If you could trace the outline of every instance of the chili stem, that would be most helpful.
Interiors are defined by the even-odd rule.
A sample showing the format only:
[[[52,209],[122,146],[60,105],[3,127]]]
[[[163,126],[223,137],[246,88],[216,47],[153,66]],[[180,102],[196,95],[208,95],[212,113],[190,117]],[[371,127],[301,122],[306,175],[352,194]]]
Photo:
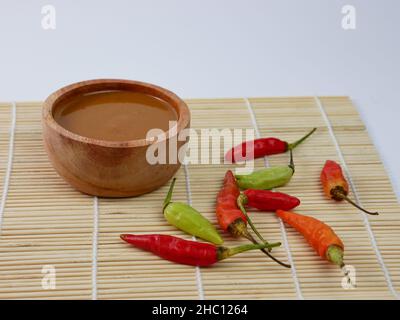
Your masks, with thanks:
[[[379,213],[378,212],[374,212],[368,211],[365,209],[361,207],[345,195],[343,194],[341,194],[341,197],[348,202],[360,210],[370,215],[379,215]]]
[[[246,244],[228,249],[228,251],[227,256],[231,256],[240,253],[251,250],[260,249],[266,249],[264,248],[270,249],[274,247],[278,247],[282,244],[279,242],[277,242],[275,243],[267,244],[269,243],[260,244],[259,243],[253,244]]]
[[[291,268],[291,265],[285,263],[279,260],[270,254],[268,250],[263,249],[259,249],[274,261],[282,266],[287,268]],[[243,236],[254,244],[259,244],[250,233],[246,232],[243,235]]]
[[[288,150],[293,150],[295,148],[305,140],[317,130],[317,128],[313,128],[311,131],[300,139],[292,143],[288,144]]]
[[[252,221],[244,207],[242,201],[244,198],[244,194],[240,194],[237,200],[237,204],[239,208],[243,213],[246,217],[249,224],[254,232],[259,238],[262,241],[266,244],[268,244],[268,243],[261,235],[255,227]],[[259,249],[263,252],[274,261],[283,266],[287,268],[291,268],[291,265],[287,264],[284,263],[279,260],[270,254],[271,248],[268,248],[268,250],[263,249]],[[243,236],[253,243],[256,244],[258,243],[250,233],[249,233],[246,228],[242,233]]]
[[[268,243],[262,236],[258,231],[252,222],[251,218],[250,217],[244,207],[242,202],[243,196],[243,194],[241,194],[237,199],[237,204],[239,208],[246,217],[250,226],[253,231],[258,237],[261,241],[268,244]]]
[[[288,151],[290,152],[290,160],[289,167],[293,170],[293,174],[295,171],[295,167],[293,158],[293,154],[292,150]]]
[[[173,178],[173,180],[171,184],[167,194],[164,200],[163,205],[163,212],[164,210],[168,205],[171,202],[173,190],[175,184],[176,178]]]

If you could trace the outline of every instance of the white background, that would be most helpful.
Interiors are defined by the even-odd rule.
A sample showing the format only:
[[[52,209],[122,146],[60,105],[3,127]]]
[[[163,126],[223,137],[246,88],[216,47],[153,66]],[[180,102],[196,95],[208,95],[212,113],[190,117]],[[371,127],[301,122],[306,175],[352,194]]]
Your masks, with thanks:
[[[0,101],[25,100],[44,100],[48,94],[62,86],[80,80],[103,77],[136,79],[161,85],[184,97],[222,97],[316,95],[350,95],[357,106],[396,186],[398,197],[400,194],[400,153],[398,140],[400,136],[398,96],[400,89],[399,39],[400,25],[400,0],[394,0],[279,0],[273,1],[257,0],[158,0],[137,1],[63,0],[0,0]],[[43,30],[41,26],[41,7],[50,4],[56,7],[56,30]],[[342,7],[347,4],[356,6],[356,30],[342,30]]]

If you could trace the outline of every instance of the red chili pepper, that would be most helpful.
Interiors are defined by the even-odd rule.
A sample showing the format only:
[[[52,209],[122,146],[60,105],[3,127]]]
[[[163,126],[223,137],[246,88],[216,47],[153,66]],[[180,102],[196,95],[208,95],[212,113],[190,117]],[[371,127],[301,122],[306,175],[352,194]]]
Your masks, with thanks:
[[[335,233],[333,229],[318,219],[293,212],[281,210],[277,210],[276,213],[284,222],[295,228],[298,232],[302,234],[307,241],[321,257],[329,261],[342,267],[344,266],[343,260],[344,246],[342,241]]]
[[[245,211],[243,212],[237,207],[237,199],[240,194],[240,191],[232,171],[228,170],[225,176],[223,186],[219,192],[217,198],[216,211],[218,222],[222,229],[228,232],[235,237],[243,237],[256,244],[257,242],[248,231],[247,226],[248,221],[253,230],[263,242],[266,242],[258,232],[251,220]],[[290,267],[289,265],[285,264],[273,257],[270,253],[263,249],[262,251],[275,261],[280,264],[286,267]]]
[[[348,184],[343,174],[342,169],[339,164],[331,160],[327,160],[321,172],[320,177],[324,192],[327,197],[334,200],[339,201],[345,200],[357,208],[366,213],[372,215],[378,215],[378,212],[371,212],[366,210],[348,198],[349,189]]]
[[[268,244],[248,244],[232,248],[228,248],[220,246],[216,246],[212,244],[186,240],[167,235],[154,234],[144,235],[122,234],[120,236],[122,240],[144,250],[149,251],[163,258],[177,263],[198,266],[208,266],[234,255],[245,251],[259,249],[270,248],[281,245],[280,243]]]
[[[256,139],[252,141],[247,141],[240,144],[231,149],[226,153],[225,157],[226,161],[235,162],[240,161],[249,160],[275,154],[284,153],[295,148],[315,132],[317,128],[313,128],[309,133],[300,139],[293,143],[289,143],[273,137]]]
[[[248,189],[243,192],[238,198],[238,204],[239,208],[245,205],[254,208],[265,211],[272,211],[274,212],[279,209],[286,210],[290,210],[300,205],[300,200],[293,196],[284,193],[267,190]]]
[[[224,231],[227,231],[231,224],[236,221],[241,220],[245,223],[247,223],[246,216],[237,208],[236,203],[236,198],[239,196],[240,192],[233,174],[232,171],[228,170],[225,175],[223,187],[219,192],[217,197],[217,201],[216,212],[219,224]]]

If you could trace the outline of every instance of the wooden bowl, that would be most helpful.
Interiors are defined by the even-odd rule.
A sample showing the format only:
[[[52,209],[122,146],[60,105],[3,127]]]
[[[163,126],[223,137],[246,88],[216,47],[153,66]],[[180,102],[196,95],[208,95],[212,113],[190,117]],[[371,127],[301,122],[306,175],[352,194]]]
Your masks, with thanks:
[[[107,90],[126,90],[145,93],[162,99],[171,105],[176,110],[178,117],[176,132],[171,130],[167,131],[165,137],[168,147],[170,139],[177,135],[184,129],[190,127],[190,113],[186,103],[173,93],[163,88],[151,84],[135,81],[111,79],[100,79],[76,83],[62,88],[50,95],[44,103],[42,118],[44,145],[50,160],[56,171],[70,184],[83,193],[104,197],[122,197],[135,196],[155,190],[166,183],[176,172],[180,168],[181,162],[162,164],[149,164],[146,158],[146,152],[148,148],[154,141],[146,139],[126,141],[112,141],[98,140],[81,136],[71,132],[59,125],[52,116],[60,101],[91,92]],[[178,148],[187,142],[177,140]]]

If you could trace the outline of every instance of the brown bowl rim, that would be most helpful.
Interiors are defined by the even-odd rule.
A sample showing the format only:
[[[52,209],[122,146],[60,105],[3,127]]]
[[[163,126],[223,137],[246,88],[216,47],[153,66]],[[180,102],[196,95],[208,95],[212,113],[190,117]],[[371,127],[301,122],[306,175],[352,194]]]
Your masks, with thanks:
[[[178,134],[190,124],[190,110],[184,101],[172,92],[162,87],[149,83],[135,80],[117,79],[104,79],[95,79],[82,81],[70,84],[61,88],[50,94],[44,102],[43,109],[43,121],[58,133],[66,137],[81,142],[106,147],[117,148],[146,146],[155,143],[155,140],[145,138],[141,139],[121,141],[114,141],[95,139],[79,135],[68,130],[57,123],[53,116],[53,108],[60,99],[66,95],[71,93],[84,87],[99,86],[119,85],[117,84],[139,86],[151,90],[160,94],[159,98],[166,97],[176,102],[178,118],[176,131],[172,128],[165,132],[167,134],[157,138],[157,141],[168,140],[170,137]],[[98,88],[92,92],[102,90]]]

